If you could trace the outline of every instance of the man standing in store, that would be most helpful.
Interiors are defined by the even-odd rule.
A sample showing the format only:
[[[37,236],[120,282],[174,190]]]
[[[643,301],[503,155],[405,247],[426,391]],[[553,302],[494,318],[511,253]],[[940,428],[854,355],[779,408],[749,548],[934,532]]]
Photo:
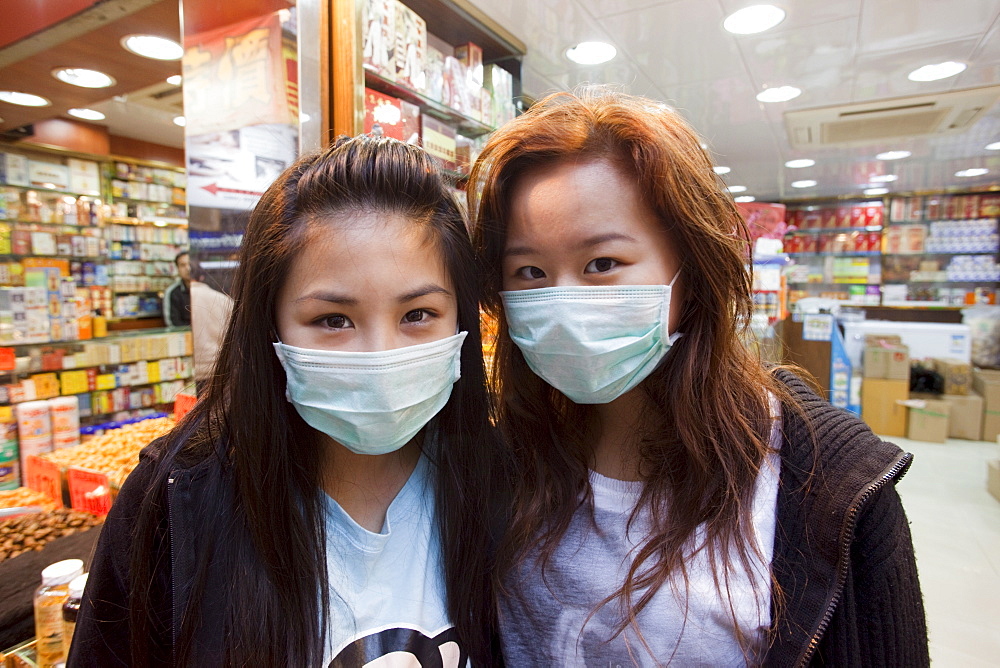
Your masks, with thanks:
[[[178,276],[177,280],[166,289],[163,299],[163,314],[167,327],[191,326],[191,294],[190,290],[191,278],[191,265],[188,251],[181,251],[175,258]]]

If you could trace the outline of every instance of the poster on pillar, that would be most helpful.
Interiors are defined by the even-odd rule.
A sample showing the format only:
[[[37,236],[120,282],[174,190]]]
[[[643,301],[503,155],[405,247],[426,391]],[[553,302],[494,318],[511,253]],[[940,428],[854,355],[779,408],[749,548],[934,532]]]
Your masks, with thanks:
[[[185,37],[185,53],[183,61],[188,187],[189,206],[237,210],[250,210],[271,182],[296,159],[298,146],[298,98],[297,59],[294,37],[283,33],[282,11]]]

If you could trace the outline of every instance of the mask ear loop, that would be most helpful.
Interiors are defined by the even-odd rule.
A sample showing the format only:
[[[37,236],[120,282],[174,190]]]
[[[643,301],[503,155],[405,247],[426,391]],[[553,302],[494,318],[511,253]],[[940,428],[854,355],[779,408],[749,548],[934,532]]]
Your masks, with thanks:
[[[669,330],[670,306],[673,296],[673,286],[681,272],[680,267],[667,285],[667,298],[664,305],[663,324],[664,339],[671,347],[675,341],[683,335],[679,332],[671,334]]]

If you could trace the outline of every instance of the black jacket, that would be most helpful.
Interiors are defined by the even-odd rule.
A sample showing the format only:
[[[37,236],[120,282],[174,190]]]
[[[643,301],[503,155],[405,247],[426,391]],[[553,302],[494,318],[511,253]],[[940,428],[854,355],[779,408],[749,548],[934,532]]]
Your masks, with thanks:
[[[182,279],[178,279],[166,289],[163,299],[163,316],[167,326],[191,326],[191,306],[190,287]]]
[[[862,421],[820,399],[794,375],[779,371],[779,377],[794,394],[808,416],[819,450],[810,449],[809,428],[791,407],[783,408],[783,439],[775,541],[772,568],[783,594],[784,608],[776,611],[772,645],[764,660],[767,666],[929,666],[925,619],[908,526],[894,483],[902,476],[913,457],[877,438]],[[128,666],[127,579],[129,537],[139,503],[145,494],[158,494],[164,501],[164,540],[150,557],[157,566],[153,586],[163,604],[153,613],[162,620],[162,633],[154,642],[161,650],[158,661],[169,664],[173,630],[189,596],[186,587],[194,567],[196,537],[225,527],[228,502],[206,505],[206,488],[216,495],[225,488],[218,464],[211,460],[174,472],[167,490],[150,489],[155,452],[145,452],[139,467],[128,479],[110,513],[97,548],[77,624],[69,666]],[[218,665],[223,631],[219,612],[225,604],[224,593],[210,589],[200,599],[203,618],[197,643],[197,665]]]

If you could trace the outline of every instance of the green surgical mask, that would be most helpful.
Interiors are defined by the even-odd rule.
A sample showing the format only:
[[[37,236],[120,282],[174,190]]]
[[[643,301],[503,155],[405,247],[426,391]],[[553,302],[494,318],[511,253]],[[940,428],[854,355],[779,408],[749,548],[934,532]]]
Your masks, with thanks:
[[[461,376],[461,350],[467,331],[437,341],[379,352],[352,352],[304,349],[277,342],[273,345],[287,377],[286,396],[306,423],[358,454],[386,454],[397,450],[408,442],[447,404],[454,384]]]
[[[501,292],[510,336],[521,351],[531,369],[553,387],[578,404],[602,404],[610,402],[637,386],[656,368],[680,334],[669,334],[668,327],[671,291],[676,275],[669,285],[605,286],[569,286]]]

